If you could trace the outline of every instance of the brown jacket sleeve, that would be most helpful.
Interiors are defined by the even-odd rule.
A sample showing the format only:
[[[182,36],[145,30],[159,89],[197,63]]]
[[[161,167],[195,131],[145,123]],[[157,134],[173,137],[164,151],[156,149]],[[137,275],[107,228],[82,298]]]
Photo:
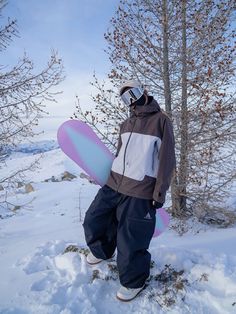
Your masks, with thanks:
[[[153,195],[153,199],[160,203],[164,203],[165,201],[166,192],[170,185],[173,172],[176,165],[175,148],[175,143],[172,122],[166,115],[163,120],[162,133],[162,140],[159,152],[158,151],[159,165],[158,172],[155,186]]]

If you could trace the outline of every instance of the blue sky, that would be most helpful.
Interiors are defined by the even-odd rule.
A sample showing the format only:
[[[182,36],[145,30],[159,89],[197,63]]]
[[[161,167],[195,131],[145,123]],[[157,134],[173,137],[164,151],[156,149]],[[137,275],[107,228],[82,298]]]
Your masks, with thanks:
[[[1,64],[12,66],[24,52],[34,61],[37,71],[45,65],[50,55],[50,51],[53,49],[57,50],[64,63],[66,74],[66,79],[60,87],[65,93],[58,98],[58,104],[50,105],[49,110],[51,114],[62,114],[66,116],[70,116],[74,108],[75,98],[76,93],[80,98],[83,105],[91,102],[89,98],[92,91],[91,87],[89,83],[92,79],[93,72],[95,71],[99,77],[105,79],[110,67],[108,57],[104,51],[106,47],[106,43],[103,36],[109,25],[109,21],[114,14],[120,0],[15,0],[8,0],[8,4],[2,13],[1,24],[2,26],[8,17],[17,19],[18,27],[20,34],[20,38],[16,38],[1,56]]]

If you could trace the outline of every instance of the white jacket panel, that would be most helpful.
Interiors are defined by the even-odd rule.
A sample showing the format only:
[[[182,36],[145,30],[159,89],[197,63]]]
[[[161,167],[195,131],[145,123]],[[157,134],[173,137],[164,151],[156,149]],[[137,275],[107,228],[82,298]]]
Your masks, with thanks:
[[[159,163],[158,154],[161,144],[161,140],[158,136],[146,135],[138,133],[134,133],[126,132],[121,135],[122,146],[121,147],[118,155],[113,162],[112,171],[130,178],[135,180],[142,181],[145,175],[156,178],[158,170]]]

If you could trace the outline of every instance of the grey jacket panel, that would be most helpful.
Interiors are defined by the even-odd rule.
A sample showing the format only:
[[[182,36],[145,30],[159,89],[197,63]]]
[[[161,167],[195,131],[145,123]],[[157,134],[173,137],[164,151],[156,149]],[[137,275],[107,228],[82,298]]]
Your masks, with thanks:
[[[174,135],[171,121],[161,110],[156,101],[151,96],[147,105],[138,107],[131,113],[131,117],[124,121],[120,127],[120,132],[116,157],[113,163],[110,175],[106,184],[118,192],[131,196],[147,199],[153,199],[161,203],[165,203],[165,198],[166,192],[169,187],[173,170],[175,166]]]

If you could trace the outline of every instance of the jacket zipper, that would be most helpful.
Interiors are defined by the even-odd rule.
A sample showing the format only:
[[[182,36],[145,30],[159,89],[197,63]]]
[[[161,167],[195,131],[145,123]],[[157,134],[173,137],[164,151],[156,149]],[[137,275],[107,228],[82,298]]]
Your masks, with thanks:
[[[156,152],[157,148],[156,150],[157,146],[157,141],[155,141],[154,146],[152,157],[152,170],[154,170],[154,165],[155,161],[154,160],[156,156]]]
[[[127,148],[132,134],[133,132],[137,117],[134,121],[134,122],[131,132],[127,141],[127,143],[124,151],[123,166],[123,170],[122,177],[116,191],[117,193],[119,189],[123,180],[125,171],[125,161]]]

